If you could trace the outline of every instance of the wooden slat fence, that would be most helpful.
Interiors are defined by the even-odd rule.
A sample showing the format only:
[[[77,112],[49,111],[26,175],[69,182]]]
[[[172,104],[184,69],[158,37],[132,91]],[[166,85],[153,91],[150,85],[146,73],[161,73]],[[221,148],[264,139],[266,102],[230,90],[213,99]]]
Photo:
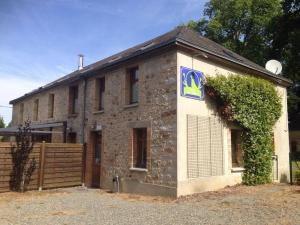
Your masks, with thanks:
[[[36,162],[36,168],[31,177],[31,180],[27,188],[29,190],[43,189],[63,187],[76,186],[83,184],[83,145],[79,144],[53,143],[36,143],[32,152],[29,158],[35,158]],[[11,178],[11,174],[13,167],[11,153],[12,143],[0,143],[0,192],[5,192],[10,191],[10,187],[9,182]]]

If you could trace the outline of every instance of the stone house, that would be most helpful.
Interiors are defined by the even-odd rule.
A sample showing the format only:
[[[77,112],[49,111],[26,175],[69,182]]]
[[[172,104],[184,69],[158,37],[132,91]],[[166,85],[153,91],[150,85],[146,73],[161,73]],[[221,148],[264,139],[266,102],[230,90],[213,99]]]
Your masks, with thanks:
[[[278,157],[277,167],[278,173],[273,180],[278,180],[289,177],[289,147],[287,117],[287,99],[286,88],[291,82],[281,76],[276,76],[258,65],[211,41],[185,27],[179,27],[158,37],[90,65],[83,67],[59,79],[10,102],[13,106],[13,124],[17,125],[27,119],[31,119],[34,129],[50,130],[53,134],[42,137],[43,140],[55,142],[77,142],[86,143],[86,163],[85,184],[89,186],[112,189],[118,175],[119,191],[159,195],[177,196],[218,189],[230,185],[240,183],[243,170],[242,165],[242,151],[239,147],[240,139],[240,130],[217,117],[215,103],[206,97],[203,91],[204,76],[214,76],[218,73],[226,74],[233,73],[247,74],[263,78],[273,83],[282,98],[282,115],[274,128],[275,153]]]

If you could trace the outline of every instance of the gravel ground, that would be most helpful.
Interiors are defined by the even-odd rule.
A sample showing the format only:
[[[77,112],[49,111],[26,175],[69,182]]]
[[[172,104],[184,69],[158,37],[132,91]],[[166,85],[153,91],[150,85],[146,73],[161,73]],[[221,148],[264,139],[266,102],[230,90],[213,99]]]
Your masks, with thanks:
[[[74,225],[78,224],[87,225],[124,224],[136,225],[149,224],[158,224],[162,225],[167,224],[177,225],[194,224],[253,224],[257,225],[264,224],[300,224],[300,186],[278,185],[264,185],[255,187],[237,186],[228,188],[215,192],[210,192],[174,199],[124,194],[110,194],[102,190],[79,188],[66,188],[40,192],[34,191],[23,194],[15,193],[4,193],[0,194],[0,225],[12,224],[15,225],[20,224],[25,225],[29,224],[38,225]]]

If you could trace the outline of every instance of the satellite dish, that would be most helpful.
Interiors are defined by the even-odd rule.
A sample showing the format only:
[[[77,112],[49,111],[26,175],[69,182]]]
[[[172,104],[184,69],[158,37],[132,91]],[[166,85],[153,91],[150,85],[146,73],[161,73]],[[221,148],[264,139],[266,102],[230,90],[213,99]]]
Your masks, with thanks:
[[[282,66],[280,62],[276,60],[270,60],[266,63],[265,67],[267,70],[277,75],[281,73],[282,69]]]

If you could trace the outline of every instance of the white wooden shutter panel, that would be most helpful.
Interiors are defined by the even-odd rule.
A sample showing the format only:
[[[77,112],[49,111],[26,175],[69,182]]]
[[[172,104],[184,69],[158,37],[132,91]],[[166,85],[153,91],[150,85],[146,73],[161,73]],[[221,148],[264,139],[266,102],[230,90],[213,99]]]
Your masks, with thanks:
[[[195,178],[199,176],[198,173],[198,151],[197,132],[198,134],[197,127],[197,116],[187,115],[187,151],[188,151],[187,155],[188,159],[187,158],[188,173],[188,177],[191,178]]]
[[[198,165],[199,177],[210,176],[211,176],[211,163],[210,144],[210,129],[209,118],[207,117],[198,117]]]
[[[216,176],[224,174],[224,167],[223,144],[222,125],[220,120],[218,118],[208,117],[200,117],[192,115],[187,115],[187,166],[188,178],[193,178],[209,176]]]
[[[223,143],[222,130],[222,126],[220,120],[217,118],[210,117],[211,138],[211,164],[212,176],[216,176],[223,175]]]

